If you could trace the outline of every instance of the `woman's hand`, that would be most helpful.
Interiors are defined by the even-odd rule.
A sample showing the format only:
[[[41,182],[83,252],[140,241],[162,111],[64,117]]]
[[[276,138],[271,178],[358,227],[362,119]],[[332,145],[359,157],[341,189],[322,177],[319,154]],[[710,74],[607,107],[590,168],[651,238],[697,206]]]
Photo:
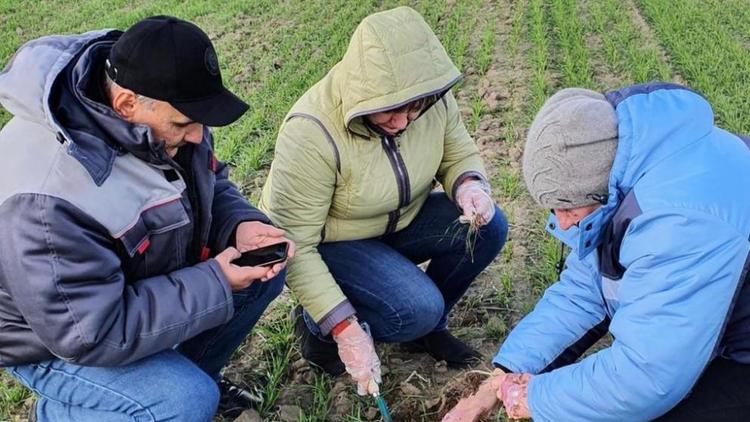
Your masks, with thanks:
[[[477,216],[479,220],[480,225],[485,225],[493,218],[495,211],[495,204],[486,189],[485,182],[474,179],[467,179],[456,189],[455,202],[462,209],[463,217],[471,221]]]
[[[370,395],[379,393],[379,385],[381,381],[381,369],[380,362],[375,350],[372,337],[366,332],[358,322],[354,319],[351,323],[338,334],[333,333],[333,338],[337,344],[339,355],[342,361],[345,365],[346,370],[357,384],[357,391],[359,395]]]
[[[533,376],[525,372],[524,374],[507,374],[499,384],[499,388],[496,390],[497,398],[503,402],[507,415],[512,419],[527,419],[531,417],[528,402],[528,384]]]
[[[442,422],[476,422],[481,417],[496,407],[498,403],[498,392],[500,384],[505,375],[503,371],[497,369],[493,375],[484,382],[473,395],[463,399],[442,419]]]

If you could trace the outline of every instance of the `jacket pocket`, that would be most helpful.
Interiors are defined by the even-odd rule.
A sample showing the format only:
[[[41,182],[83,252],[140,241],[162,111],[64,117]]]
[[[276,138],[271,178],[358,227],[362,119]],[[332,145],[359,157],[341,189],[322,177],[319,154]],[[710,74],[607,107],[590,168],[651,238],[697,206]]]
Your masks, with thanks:
[[[139,254],[143,255],[150,246],[152,236],[168,232],[182,227],[190,223],[190,219],[180,199],[175,200],[144,210],[140,215],[135,224],[119,238],[122,243],[129,256],[132,258]]]

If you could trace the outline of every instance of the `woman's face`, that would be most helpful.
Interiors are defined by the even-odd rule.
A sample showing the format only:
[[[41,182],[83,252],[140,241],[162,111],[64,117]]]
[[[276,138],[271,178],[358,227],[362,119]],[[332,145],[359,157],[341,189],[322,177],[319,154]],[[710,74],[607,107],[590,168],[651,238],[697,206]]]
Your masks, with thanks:
[[[370,123],[376,126],[389,135],[395,135],[404,130],[408,125],[412,121],[419,117],[421,110],[416,108],[415,110],[391,111],[379,112],[371,114],[366,117]]]
[[[602,204],[595,204],[569,209],[552,209],[557,218],[559,225],[562,230],[566,230],[571,227],[578,224],[583,219],[597,210]]]

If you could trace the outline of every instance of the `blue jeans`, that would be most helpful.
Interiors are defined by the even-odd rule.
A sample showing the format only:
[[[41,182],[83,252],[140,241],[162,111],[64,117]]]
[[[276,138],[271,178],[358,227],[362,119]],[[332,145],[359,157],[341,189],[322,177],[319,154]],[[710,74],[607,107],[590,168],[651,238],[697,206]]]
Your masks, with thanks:
[[[508,230],[507,220],[498,208],[493,219],[478,231],[472,254],[468,254],[466,245],[467,225],[456,222],[461,213],[455,204],[443,193],[432,193],[412,223],[403,230],[375,239],[333,242],[320,244],[318,250],[332,275],[357,312],[358,319],[366,321],[375,340],[385,342],[404,342],[416,339],[434,331],[447,329],[448,313],[466,291],[476,276],[488,266],[499,253],[506,239]],[[311,332],[320,337],[320,329],[306,312],[303,317]],[[416,264],[428,261],[429,265],[424,273]]]
[[[234,294],[234,317],[225,324],[206,331],[180,345],[175,350],[169,349],[127,365],[116,367],[92,367],[75,365],[58,359],[32,364],[5,368],[8,372],[39,396],[36,409],[38,421],[114,422],[118,421],[147,422],[156,421],[203,422],[212,420],[218,404],[219,393],[216,381],[220,378],[220,372],[235,350],[243,341],[268,305],[282,290],[285,276],[284,272],[264,283],[254,283],[249,287]]]

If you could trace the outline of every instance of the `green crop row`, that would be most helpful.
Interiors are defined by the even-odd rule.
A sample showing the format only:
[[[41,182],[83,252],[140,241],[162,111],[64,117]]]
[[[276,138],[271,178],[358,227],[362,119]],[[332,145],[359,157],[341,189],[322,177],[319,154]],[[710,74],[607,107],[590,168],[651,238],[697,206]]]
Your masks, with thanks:
[[[622,84],[649,82],[655,80],[661,80],[668,81],[673,79],[672,72],[668,64],[660,57],[657,45],[652,41],[647,39],[641,28],[637,27],[633,19],[623,19],[630,16],[629,4],[618,0],[590,1],[588,30],[600,39],[602,52],[609,70],[617,75]],[[605,89],[611,89],[616,87],[608,86]]]
[[[722,23],[714,9],[706,7],[705,2],[701,0],[687,0],[676,2],[665,0],[637,0],[637,4],[648,21],[652,25],[671,58],[673,65],[685,79],[688,85],[703,93],[713,105],[718,124],[731,131],[747,133],[750,129],[750,98],[747,94],[750,90],[750,55],[747,47]],[[719,7],[729,8],[722,3]]]
[[[559,59],[559,70],[562,75],[562,85],[569,86],[591,88],[593,81],[592,71],[589,65],[589,53],[585,42],[583,26],[580,22],[575,0],[554,0],[551,5],[552,13],[552,27],[556,40]]]
[[[492,15],[486,23],[482,31],[479,52],[478,50],[476,60],[477,70],[480,75],[484,75],[487,71],[492,61],[495,46],[497,27],[497,20]]]
[[[531,66],[532,77],[530,87],[531,95],[530,108],[532,113],[528,113],[529,118],[533,117],[533,113],[541,107],[551,90],[548,74],[549,57],[548,52],[548,31],[545,21],[545,9],[543,0],[529,0],[528,5],[528,21],[529,28],[527,33],[529,38],[530,50],[529,59]]]
[[[750,26],[748,23],[750,19],[750,4],[745,0],[704,0],[704,6],[715,13],[720,25],[730,32],[733,33],[746,49],[750,50]]]
[[[459,69],[463,69],[465,55],[471,39],[471,32],[467,29],[473,27],[476,21],[476,15],[472,14],[471,10],[474,6],[475,0],[458,0],[452,7],[446,23],[438,32],[442,37],[443,44],[450,57]]]

